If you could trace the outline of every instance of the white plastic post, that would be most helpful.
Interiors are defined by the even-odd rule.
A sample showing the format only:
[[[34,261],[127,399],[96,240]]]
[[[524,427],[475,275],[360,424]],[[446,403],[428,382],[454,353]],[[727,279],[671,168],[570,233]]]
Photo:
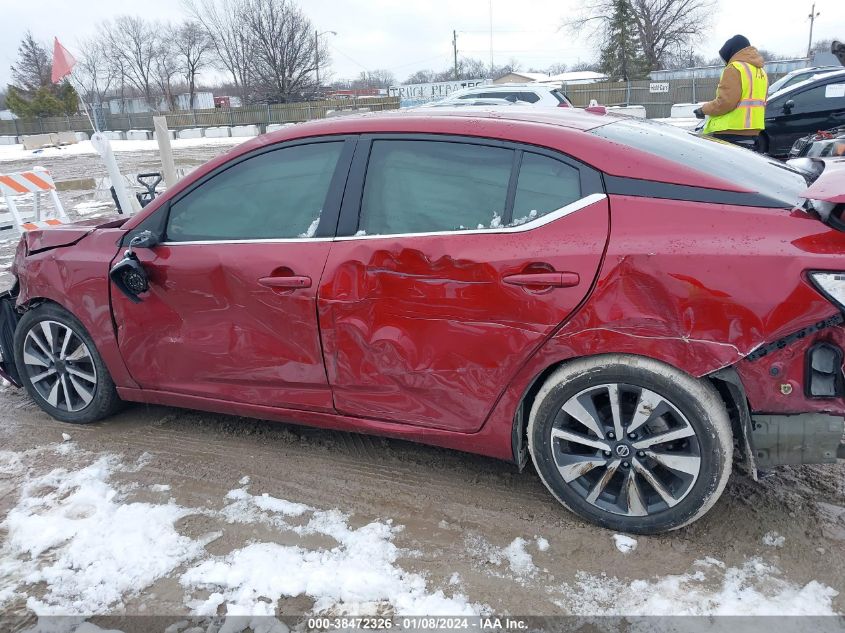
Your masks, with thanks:
[[[22,235],[23,231],[22,227],[23,221],[20,215],[14,202],[14,196],[4,195],[9,211],[14,219],[14,228],[17,232],[18,235]]]
[[[177,178],[170,140],[169,132],[165,116],[154,116],[153,120],[162,166],[162,173],[167,187],[170,188],[176,184]]]
[[[128,192],[122,175],[120,171],[113,153],[109,140],[100,132],[95,132],[90,139],[95,149],[100,155],[104,162],[117,198],[124,213],[128,215],[133,215],[141,209],[140,205],[136,198]]]

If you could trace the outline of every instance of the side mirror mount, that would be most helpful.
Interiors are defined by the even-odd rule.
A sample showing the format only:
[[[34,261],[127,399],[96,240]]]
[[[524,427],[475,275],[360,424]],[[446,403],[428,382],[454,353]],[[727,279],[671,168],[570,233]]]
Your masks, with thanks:
[[[784,113],[786,114],[790,114],[793,109],[795,104],[793,100],[790,99],[785,102],[782,107]]]
[[[117,288],[133,303],[139,303],[142,299],[140,295],[149,290],[149,280],[146,272],[134,251],[135,248],[152,248],[161,242],[152,231],[146,230],[132,237],[122,260],[111,268],[109,275]]]

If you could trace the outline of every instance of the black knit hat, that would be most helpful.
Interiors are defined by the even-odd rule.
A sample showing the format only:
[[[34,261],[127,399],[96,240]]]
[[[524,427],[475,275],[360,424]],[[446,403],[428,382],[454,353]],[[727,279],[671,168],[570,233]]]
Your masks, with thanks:
[[[726,41],[719,51],[719,55],[724,61],[727,64],[734,55],[741,50],[751,45],[750,42],[744,35],[736,35]]]

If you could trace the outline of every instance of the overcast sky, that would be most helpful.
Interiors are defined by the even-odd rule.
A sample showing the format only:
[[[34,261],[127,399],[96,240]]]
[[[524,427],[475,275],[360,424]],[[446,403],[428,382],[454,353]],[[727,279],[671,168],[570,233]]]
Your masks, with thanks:
[[[419,68],[443,69],[452,65],[451,30],[457,30],[459,54],[490,61],[489,0],[299,0],[317,29],[337,31],[337,36],[325,35],[320,40],[331,48],[331,78],[352,78],[363,70],[390,69],[400,81]],[[0,0],[0,85],[10,82],[9,66],[14,62],[18,43],[27,28],[47,43],[56,35],[73,54],[78,51],[78,42],[94,33],[97,23],[125,12],[159,20],[178,20],[184,16],[178,0],[34,0]],[[594,59],[587,36],[576,37],[558,25],[582,4],[580,0],[492,0],[494,61],[498,64],[517,58],[525,70],[533,66],[544,68],[554,62],[575,63]],[[719,0],[720,6],[708,36],[698,47],[705,58],[714,57],[724,40],[740,31],[757,46],[797,57],[806,52],[811,0]],[[835,38],[845,41],[845,0],[816,0],[816,10],[821,12],[814,31],[814,39]]]

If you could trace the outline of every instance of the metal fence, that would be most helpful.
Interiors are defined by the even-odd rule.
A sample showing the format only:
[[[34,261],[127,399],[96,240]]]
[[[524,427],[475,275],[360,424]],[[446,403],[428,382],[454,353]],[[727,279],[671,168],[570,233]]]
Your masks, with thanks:
[[[256,105],[237,108],[219,108],[165,113],[169,129],[176,130],[185,128],[246,125],[255,124],[265,126],[269,124],[295,122],[324,118],[330,113],[348,110],[358,110],[381,111],[399,108],[399,97],[338,99],[297,103]],[[68,131],[92,132],[92,127],[87,116],[72,116],[6,120],[0,121],[0,135],[21,135]],[[152,118],[156,113],[132,114],[112,114],[103,111],[102,116],[104,121],[103,130],[124,131],[131,129],[154,130]]]
[[[715,96],[719,78],[691,78],[659,82],[646,80],[607,82],[579,85],[567,86],[565,92],[576,107],[587,107],[593,99],[600,105],[614,106],[627,105],[641,105],[645,107],[647,118],[659,118],[670,117],[671,105],[681,103],[692,103],[712,100]],[[770,83],[783,75],[773,74],[768,76]]]

